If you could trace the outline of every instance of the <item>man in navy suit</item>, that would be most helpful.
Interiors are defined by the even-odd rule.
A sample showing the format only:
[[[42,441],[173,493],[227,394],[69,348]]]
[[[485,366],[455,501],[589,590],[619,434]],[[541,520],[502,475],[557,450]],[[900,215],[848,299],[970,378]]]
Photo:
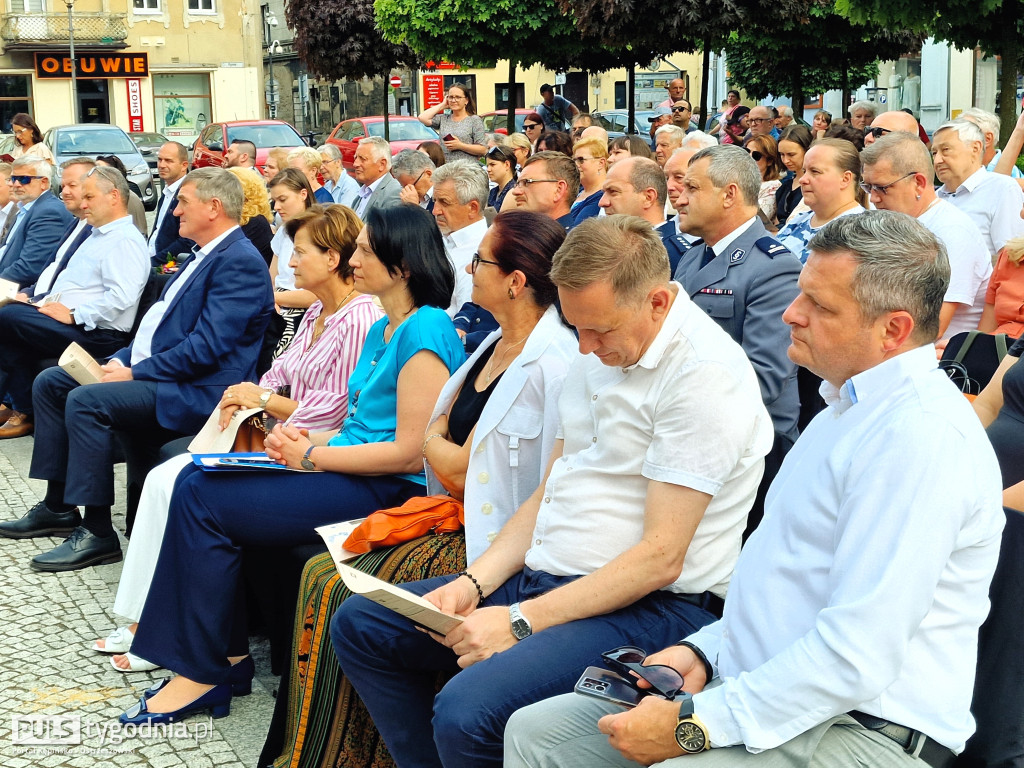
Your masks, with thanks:
[[[177,202],[177,193],[188,171],[188,150],[180,143],[171,141],[164,144],[159,151],[157,161],[157,172],[164,186],[156,211],[156,217],[149,240],[150,255],[154,266],[161,266],[167,262],[168,253],[173,256],[191,251],[194,241],[180,235],[178,217],[173,215]]]
[[[652,159],[640,157],[630,157],[617,161],[608,172],[603,187],[603,193],[598,205],[609,215],[622,214],[640,217],[649,222],[663,240],[675,234],[675,223],[666,221],[667,183],[663,169]],[[679,259],[672,260],[673,253],[669,251],[670,267],[673,272]]]
[[[17,204],[17,218],[0,249],[0,278],[25,286],[33,284],[62,240],[66,229],[73,217],[61,202],[50,190],[51,164],[43,158],[27,155],[14,161],[11,179],[13,197]]]
[[[190,172],[178,192],[176,214],[181,220],[181,234],[197,242],[193,257],[187,260],[143,319],[132,344],[116,353],[102,368],[103,378],[96,385],[80,386],[60,368],[50,368],[37,377],[33,390],[37,430],[29,476],[49,482],[45,499],[18,521],[0,524],[0,536],[19,538],[71,534],[63,544],[31,560],[34,570],[67,571],[121,560],[121,549],[109,515],[114,496],[113,470],[115,430],[147,435],[153,445],[198,431],[228,385],[253,378],[264,333],[273,311],[272,289],[264,260],[238,226],[243,197],[240,181],[224,169],[205,168]],[[81,522],[75,505],[84,505],[85,515]]]

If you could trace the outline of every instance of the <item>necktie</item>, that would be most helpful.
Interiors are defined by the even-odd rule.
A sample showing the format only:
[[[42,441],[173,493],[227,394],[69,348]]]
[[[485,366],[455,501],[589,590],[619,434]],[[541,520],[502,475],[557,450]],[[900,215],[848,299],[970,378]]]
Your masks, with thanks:
[[[702,269],[710,263],[715,258],[715,254],[713,248],[709,246],[705,246],[705,251],[702,258],[700,269]]]
[[[80,231],[63,255],[61,261],[58,265],[56,270],[50,283],[51,289],[56,283],[57,279],[61,273],[67,266],[74,254],[91,234],[93,227],[90,225],[86,225],[81,232]]]
[[[12,229],[15,222],[22,212],[20,209],[14,208],[9,214],[3,228],[0,232],[0,247],[5,246],[10,232]]]
[[[167,189],[165,188],[161,193],[157,208],[156,207],[157,217],[154,223],[153,229],[150,235],[150,242],[154,244],[164,217],[164,214],[163,208],[167,197]]]

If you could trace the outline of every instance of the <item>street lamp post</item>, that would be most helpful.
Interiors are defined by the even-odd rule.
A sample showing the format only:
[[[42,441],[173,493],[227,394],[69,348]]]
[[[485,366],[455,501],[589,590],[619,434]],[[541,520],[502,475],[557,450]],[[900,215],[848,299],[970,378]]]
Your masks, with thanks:
[[[277,114],[277,106],[280,100],[278,87],[274,78],[273,65],[273,58],[275,53],[280,54],[283,52],[283,48],[278,40],[272,40],[268,48],[269,68],[269,77],[268,88],[270,95],[270,113],[269,117],[276,118]]]
[[[75,0],[65,0],[68,16],[69,50],[71,65],[71,76],[72,104],[74,123],[80,122],[76,72],[76,63],[74,43],[73,18],[72,13]]]

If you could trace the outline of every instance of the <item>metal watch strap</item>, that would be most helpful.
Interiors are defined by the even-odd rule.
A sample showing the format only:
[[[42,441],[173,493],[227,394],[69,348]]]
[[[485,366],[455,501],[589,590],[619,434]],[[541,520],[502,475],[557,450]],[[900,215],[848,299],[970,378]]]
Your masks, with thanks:
[[[532,627],[527,619],[520,610],[520,606],[518,602],[509,605],[509,613],[512,635],[518,640],[524,639],[532,634]]]
[[[261,395],[259,399],[259,408],[266,409],[270,399],[274,394],[273,390],[265,390]]]

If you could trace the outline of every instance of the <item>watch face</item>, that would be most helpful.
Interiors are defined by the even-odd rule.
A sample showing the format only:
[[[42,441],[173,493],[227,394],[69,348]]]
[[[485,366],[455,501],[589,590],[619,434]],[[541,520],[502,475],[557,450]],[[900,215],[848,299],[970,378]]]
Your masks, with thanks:
[[[307,457],[303,457],[300,462],[303,469],[310,471],[315,470],[315,466],[313,462]]]
[[[521,640],[527,638],[531,633],[531,629],[528,623],[523,620],[517,620],[512,623],[512,632],[516,639]]]
[[[705,750],[707,740],[703,729],[693,721],[683,721],[678,724],[675,731],[675,737],[678,744],[686,753],[696,753]]]

